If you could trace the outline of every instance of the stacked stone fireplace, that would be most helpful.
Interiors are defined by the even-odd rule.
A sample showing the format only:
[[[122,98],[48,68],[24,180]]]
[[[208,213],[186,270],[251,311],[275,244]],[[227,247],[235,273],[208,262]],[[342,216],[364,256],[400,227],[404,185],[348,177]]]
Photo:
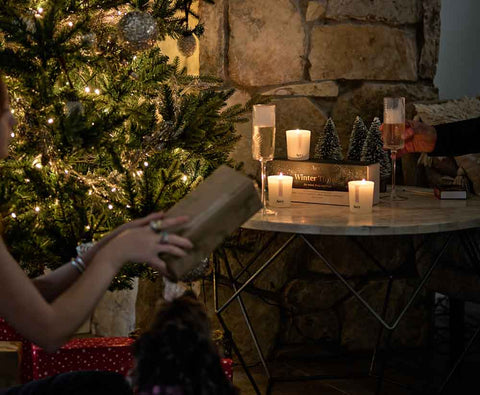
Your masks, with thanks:
[[[407,103],[437,100],[439,95],[433,83],[436,70],[440,29],[440,0],[215,0],[215,5],[200,1],[199,12],[206,31],[200,42],[200,74],[220,77],[226,86],[237,89],[230,104],[245,103],[257,94],[270,96],[277,109],[276,157],[286,157],[285,130],[298,128],[311,130],[313,147],[328,117],[332,117],[336,125],[344,152],[346,152],[354,119],[359,114],[368,126],[375,116],[382,116],[383,96],[405,96]],[[378,328],[373,319],[331,274],[327,267],[311,253],[301,240],[296,240],[255,282],[243,296],[263,350],[271,357],[286,347],[301,345],[357,351],[372,348]],[[412,240],[400,237],[378,238],[352,238],[328,236],[314,238],[314,244],[322,254],[336,263],[339,270],[349,277],[352,284],[381,312],[388,281],[388,273],[395,273],[398,279],[393,282],[391,303],[386,318],[396,315],[409,297],[418,278],[413,264],[415,252]],[[426,340],[428,324],[428,295],[423,294],[395,333],[392,344],[403,347],[418,346]],[[236,253],[228,252],[229,261],[236,271],[256,252],[262,251],[260,261],[271,254],[290,235],[280,235],[267,249],[262,246],[273,234],[243,230],[236,240],[248,250]],[[248,362],[255,362],[258,358],[236,302],[225,313],[226,324],[234,330],[234,337]],[[259,177],[259,164],[251,159],[251,122],[237,126],[241,137],[233,156],[235,160],[243,162],[245,173]],[[142,281],[137,302],[137,323],[141,326],[146,323],[156,296],[160,294],[160,284],[150,285]],[[214,320],[211,281],[206,281],[202,291]],[[233,292],[224,282],[220,286],[220,298],[224,300]]]

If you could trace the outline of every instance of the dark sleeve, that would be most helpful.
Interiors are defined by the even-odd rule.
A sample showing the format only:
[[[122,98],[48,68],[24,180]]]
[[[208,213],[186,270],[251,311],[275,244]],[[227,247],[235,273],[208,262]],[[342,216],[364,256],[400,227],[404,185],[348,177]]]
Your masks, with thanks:
[[[437,133],[437,139],[434,151],[428,154],[432,156],[455,156],[473,153],[480,153],[480,117],[473,119],[434,126]]]

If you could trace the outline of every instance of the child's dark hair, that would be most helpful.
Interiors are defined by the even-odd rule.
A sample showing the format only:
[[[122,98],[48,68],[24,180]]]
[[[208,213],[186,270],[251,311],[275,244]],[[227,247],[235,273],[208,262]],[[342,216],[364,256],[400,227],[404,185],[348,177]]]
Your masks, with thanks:
[[[196,298],[192,292],[163,305],[159,310],[150,329],[141,336],[134,345],[134,351],[136,363],[133,381],[138,392],[151,392],[155,386],[179,386],[185,395],[230,395],[239,393],[225,375],[221,367],[220,358],[211,338],[211,330],[208,317],[203,305]]]

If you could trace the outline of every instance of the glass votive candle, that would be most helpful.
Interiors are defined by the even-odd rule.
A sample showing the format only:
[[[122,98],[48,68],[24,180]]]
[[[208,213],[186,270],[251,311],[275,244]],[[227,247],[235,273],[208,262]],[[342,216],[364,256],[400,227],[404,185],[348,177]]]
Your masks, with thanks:
[[[372,181],[360,180],[362,181],[352,181],[348,182],[349,197],[349,201],[350,211],[353,213],[367,213],[372,212],[374,189],[374,182]]]
[[[287,146],[287,155],[289,160],[309,160],[311,130],[303,130],[297,129],[295,130],[286,130]]]
[[[268,191],[269,205],[275,207],[289,207],[291,204],[292,187],[293,183],[293,177],[291,176],[283,175],[281,172],[279,175],[268,176]]]

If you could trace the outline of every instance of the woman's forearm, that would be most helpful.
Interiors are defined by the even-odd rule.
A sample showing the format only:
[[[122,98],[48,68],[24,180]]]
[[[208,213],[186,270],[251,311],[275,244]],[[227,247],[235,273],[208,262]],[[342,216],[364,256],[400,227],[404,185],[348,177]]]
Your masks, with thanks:
[[[54,300],[74,283],[79,277],[80,273],[74,266],[69,263],[67,263],[53,271],[40,276],[32,280],[33,283],[37,289],[47,302],[51,302]]]
[[[471,153],[480,153],[480,118],[475,118],[467,120],[438,125],[435,126],[437,134],[437,139],[435,149],[428,155],[435,156],[454,156],[463,155]]]
[[[79,278],[80,274],[79,270],[70,263],[67,263],[53,271],[50,272],[33,279],[33,283],[45,299],[49,302],[54,300],[74,283]],[[82,255],[82,259],[87,267],[93,259],[97,252],[111,240],[120,233],[122,229],[118,228],[98,241]]]
[[[2,307],[2,313],[9,322],[27,338],[49,351],[53,351],[67,341],[70,336],[87,318],[110,285],[111,281],[121,266],[121,259],[111,256],[108,251],[102,252],[95,257],[82,275],[67,289],[63,292],[50,304],[44,299],[38,295],[38,290],[28,279],[12,258],[5,266],[2,261],[3,269],[7,271],[7,277],[15,279],[15,287],[12,282],[5,284],[0,293],[3,300],[9,299],[9,304]]]

